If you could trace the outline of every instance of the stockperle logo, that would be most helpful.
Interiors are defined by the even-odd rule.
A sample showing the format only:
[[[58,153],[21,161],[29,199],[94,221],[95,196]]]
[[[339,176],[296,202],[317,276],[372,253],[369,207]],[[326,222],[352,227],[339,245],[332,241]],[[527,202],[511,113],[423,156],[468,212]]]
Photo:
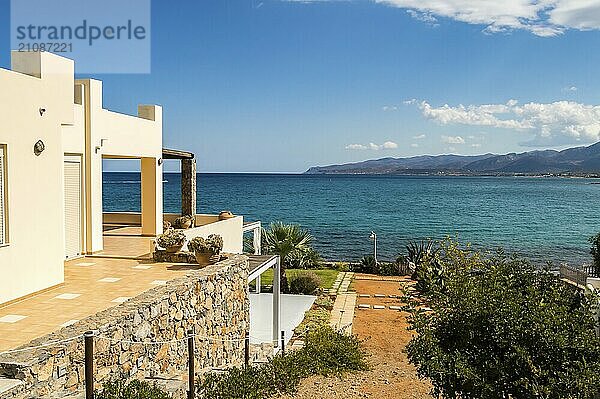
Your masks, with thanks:
[[[11,0],[11,48],[16,51],[53,52],[75,60],[76,72],[81,73],[150,73],[151,61],[151,31],[150,27],[151,7],[150,0],[130,0],[126,1],[108,0],[97,2],[86,0]]]

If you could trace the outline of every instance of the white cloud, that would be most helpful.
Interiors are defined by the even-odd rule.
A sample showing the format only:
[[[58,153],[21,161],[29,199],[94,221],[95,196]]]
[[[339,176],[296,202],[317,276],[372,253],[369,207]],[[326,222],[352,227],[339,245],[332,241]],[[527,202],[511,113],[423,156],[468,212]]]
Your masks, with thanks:
[[[425,134],[422,134],[418,135],[411,137],[416,140],[421,140],[426,138],[426,135]]]
[[[549,13],[549,19],[550,23],[560,26],[564,26],[582,30],[591,30],[600,28],[600,2],[597,0],[581,0],[577,1],[571,0],[558,0],[555,7]]]
[[[541,37],[549,37],[559,35],[570,29],[583,31],[600,29],[600,0],[505,0],[501,1],[493,0],[369,0],[374,2],[405,9],[414,18],[425,23],[436,25],[440,22],[439,18],[447,18],[470,24],[483,26],[482,31],[487,34],[504,33],[516,30],[524,30]],[[300,3],[348,2],[352,0],[281,0],[287,2]]]
[[[384,111],[394,111],[398,109],[398,107],[396,106],[386,106],[388,105],[382,107],[383,112]]]
[[[546,37],[558,35],[569,29],[584,30],[600,29],[600,0],[506,0],[502,1],[484,0],[373,0],[377,2],[411,10],[410,15],[417,19],[428,23],[439,22],[437,18],[444,17],[471,24],[484,26],[483,32],[488,34],[508,32],[515,30],[526,30],[538,36]]]
[[[567,92],[575,92],[579,89],[575,86],[569,86],[562,89],[564,90],[562,91]]]
[[[350,144],[345,147],[346,150],[365,150],[369,147],[361,144]]]
[[[449,144],[465,144],[465,139],[460,136],[452,136],[442,135],[441,138],[442,142]]]
[[[590,105],[569,101],[559,101],[551,103],[530,103],[519,105],[516,100],[510,100],[506,104],[462,105],[454,106],[444,105],[440,107],[434,107],[424,101],[420,103],[419,107],[423,115],[427,118],[435,121],[442,125],[458,124],[476,126],[487,126],[496,128],[513,129],[533,134],[532,140],[523,144],[535,146],[576,144],[600,141],[600,105]]]
[[[412,9],[408,9],[407,12],[411,17],[417,20],[428,24],[434,27],[440,26],[437,22],[437,18],[432,15],[432,14],[428,12],[424,12],[416,11]]]
[[[474,143],[470,145],[472,148],[480,148],[482,146],[481,143]]]
[[[377,151],[379,150],[398,149],[398,144],[391,141],[387,141],[380,145],[371,142],[365,145],[363,144],[350,144],[345,147],[346,150],[373,150]]]
[[[413,148],[417,148],[420,146],[416,143],[412,143],[410,146]]]

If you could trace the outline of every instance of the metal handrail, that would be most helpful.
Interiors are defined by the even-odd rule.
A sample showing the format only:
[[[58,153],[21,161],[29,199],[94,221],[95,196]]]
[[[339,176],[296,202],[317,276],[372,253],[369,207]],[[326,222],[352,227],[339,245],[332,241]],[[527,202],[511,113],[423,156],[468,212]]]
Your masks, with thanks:
[[[587,264],[582,266],[583,267],[571,266],[565,263],[564,263],[560,265],[560,277],[567,280],[572,282],[579,286],[584,287],[587,285],[587,281],[589,274],[590,269]]]

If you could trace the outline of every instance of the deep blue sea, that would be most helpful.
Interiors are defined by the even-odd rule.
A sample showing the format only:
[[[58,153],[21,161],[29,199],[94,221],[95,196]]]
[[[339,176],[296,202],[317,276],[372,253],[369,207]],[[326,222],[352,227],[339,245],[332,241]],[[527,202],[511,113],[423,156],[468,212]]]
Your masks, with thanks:
[[[540,264],[550,261],[577,264],[590,261],[588,237],[600,230],[600,180],[577,178],[392,176],[335,176],[256,174],[198,174],[198,213],[217,213],[225,209],[245,216],[247,220],[260,220],[265,224],[278,220],[302,224],[315,236],[315,247],[328,259],[356,260],[373,249],[369,237],[371,229],[377,233],[380,257],[390,258],[402,250],[408,241],[425,238],[439,239],[449,235],[482,249],[504,248],[508,252],[516,252]],[[140,211],[140,173],[104,173],[104,210],[109,211]],[[180,174],[164,173],[164,212],[180,212]]]

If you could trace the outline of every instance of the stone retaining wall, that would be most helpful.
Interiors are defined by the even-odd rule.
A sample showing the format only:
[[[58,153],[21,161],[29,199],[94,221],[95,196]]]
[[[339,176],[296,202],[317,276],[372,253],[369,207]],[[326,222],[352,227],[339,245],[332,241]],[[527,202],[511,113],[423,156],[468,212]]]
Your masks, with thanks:
[[[242,364],[244,357],[244,337],[249,328],[248,261],[245,256],[237,255],[226,260],[197,271],[192,271],[185,277],[169,281],[165,286],[158,286],[118,306],[108,309],[54,333],[31,342],[28,347],[43,345],[81,335],[88,330],[96,330],[94,375],[97,388],[108,379],[121,378],[171,377],[187,371],[187,343],[185,339],[188,329],[196,329],[195,345],[196,371],[201,372],[210,369]],[[19,379],[25,383],[28,391],[21,398],[38,398],[63,391],[81,391],[84,386],[84,350],[83,337],[64,344],[58,344],[34,350],[0,356],[0,377]],[[153,344],[158,341],[170,341]]]

